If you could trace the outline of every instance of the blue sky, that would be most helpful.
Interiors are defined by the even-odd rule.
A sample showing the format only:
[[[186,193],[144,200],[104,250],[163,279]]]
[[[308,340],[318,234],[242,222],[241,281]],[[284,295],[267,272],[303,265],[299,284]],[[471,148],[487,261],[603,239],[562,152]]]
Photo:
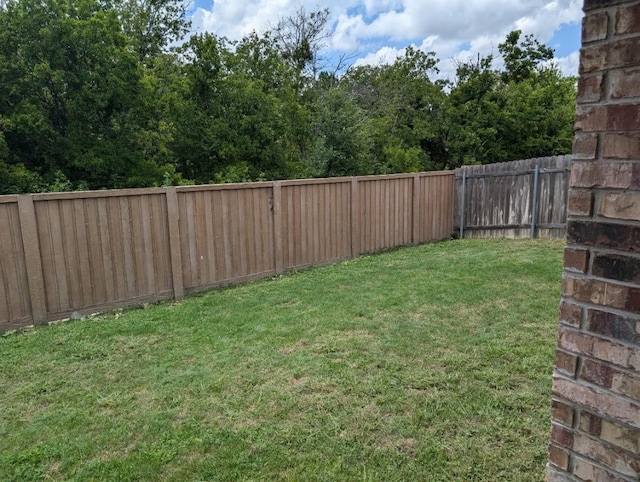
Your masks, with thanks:
[[[331,13],[330,22],[331,36],[326,42],[325,57],[335,58],[343,54],[349,55],[356,65],[392,62],[408,44],[427,51],[434,51],[439,59],[440,76],[453,78],[456,63],[492,53],[497,55],[497,48],[508,32],[519,28],[525,34],[532,34],[555,50],[557,64],[566,75],[577,75],[582,12],[582,0],[320,0],[313,2],[294,0],[196,0],[192,8],[193,31],[207,31],[234,39],[238,39],[254,30],[260,32],[275,24],[279,18],[286,16],[301,6],[308,11],[329,7]]]

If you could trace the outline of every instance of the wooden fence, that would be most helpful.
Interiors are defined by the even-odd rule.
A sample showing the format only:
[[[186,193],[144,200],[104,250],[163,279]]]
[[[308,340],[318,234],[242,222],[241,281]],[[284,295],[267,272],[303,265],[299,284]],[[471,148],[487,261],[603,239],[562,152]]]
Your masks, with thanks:
[[[120,307],[165,299],[180,299],[187,293],[272,275],[296,268],[327,263],[397,246],[449,238],[453,230],[454,172],[418,174],[179,187],[9,196],[0,197],[0,331]]]
[[[456,170],[456,201],[454,227],[460,237],[484,238],[489,237],[561,237],[565,235],[566,229],[568,185],[572,155],[566,155],[476,166],[467,166]]]

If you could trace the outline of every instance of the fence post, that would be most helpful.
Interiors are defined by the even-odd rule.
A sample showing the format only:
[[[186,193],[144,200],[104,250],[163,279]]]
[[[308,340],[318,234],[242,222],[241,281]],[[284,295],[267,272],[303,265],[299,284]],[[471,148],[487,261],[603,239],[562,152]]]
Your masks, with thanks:
[[[23,247],[24,251],[31,308],[32,319],[34,324],[45,323],[47,319],[46,296],[42,263],[33,198],[30,194],[18,196],[18,205]]]
[[[462,182],[461,191],[460,214],[460,239],[464,239],[465,207],[466,174],[466,170],[462,167]]]
[[[276,274],[281,274],[284,270],[284,261],[283,242],[282,235],[283,237],[282,218],[282,204],[281,181],[273,181],[273,214],[274,236],[274,246],[275,268]]]
[[[420,242],[420,222],[421,218],[420,207],[421,194],[420,189],[420,178],[418,174],[414,174],[413,179],[413,201],[412,224],[412,241],[414,245]]]
[[[531,210],[531,222],[530,237],[531,239],[535,238],[536,221],[536,217],[538,204],[538,199],[539,177],[539,165],[536,165],[534,172],[534,179],[533,196]]]
[[[358,181],[357,177],[352,177],[351,180],[351,230],[351,257],[355,258],[360,255],[361,247],[361,243],[360,220],[359,216],[360,212]]]
[[[179,300],[183,299],[185,293],[184,288],[183,271],[181,255],[181,245],[179,221],[179,215],[177,191],[175,186],[170,186],[166,188],[167,214],[168,218],[170,251],[172,278],[174,294],[174,299]]]

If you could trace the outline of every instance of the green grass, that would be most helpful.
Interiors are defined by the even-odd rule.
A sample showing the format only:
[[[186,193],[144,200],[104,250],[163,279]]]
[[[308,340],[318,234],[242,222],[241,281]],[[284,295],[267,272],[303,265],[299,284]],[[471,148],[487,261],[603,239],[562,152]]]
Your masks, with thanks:
[[[157,305],[0,336],[0,480],[355,480],[512,481],[543,480],[549,425],[550,388],[560,291],[562,241],[464,240],[407,248],[193,297],[181,303]]]

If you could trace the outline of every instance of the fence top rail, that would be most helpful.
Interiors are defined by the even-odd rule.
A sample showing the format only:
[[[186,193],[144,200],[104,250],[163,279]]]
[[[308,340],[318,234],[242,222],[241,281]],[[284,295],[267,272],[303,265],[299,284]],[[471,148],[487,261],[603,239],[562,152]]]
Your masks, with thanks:
[[[478,165],[464,165],[456,168],[456,175],[462,171],[468,176],[488,174],[499,174],[507,172],[524,172],[534,169],[537,165],[541,170],[558,169],[568,168],[574,158],[572,154],[565,155],[560,155],[540,157],[510,161],[493,163]]]
[[[273,181],[262,181],[258,182],[235,183],[215,184],[203,184],[197,185],[177,186],[175,190],[179,193],[206,191],[219,191],[226,190],[249,189],[254,189],[269,188],[273,186]]]
[[[389,179],[409,179],[417,177],[422,178],[440,176],[454,176],[456,171],[433,171],[431,172],[405,173],[396,174],[343,177],[323,178],[301,179],[239,183],[178,186],[174,187],[178,193],[227,190],[271,188],[277,182],[282,186],[349,183],[354,180],[361,181],[379,181]],[[32,196],[34,202],[41,201],[117,197],[166,194],[167,187],[158,187],[154,188],[136,188],[104,190],[22,194]],[[0,195],[0,203],[16,203],[20,195]]]
[[[533,174],[536,169],[525,169],[527,170],[515,171],[494,172],[480,173],[466,173],[465,176],[468,179],[497,177],[524,176]],[[541,168],[537,171],[541,174],[561,173],[570,172],[570,168]],[[460,169],[460,171],[456,171],[456,178],[458,179],[462,177],[461,172],[465,170]]]
[[[98,190],[94,191],[78,191],[47,193],[42,193],[24,194],[32,197],[34,202],[54,200],[66,200],[81,199],[96,198],[119,197],[164,194],[167,188],[132,188],[130,189]]]
[[[454,171],[436,171],[432,172],[404,173],[395,174],[379,175],[340,177],[296,179],[243,183],[214,184],[187,186],[181,186],[176,188],[178,192],[200,191],[207,190],[244,189],[271,187],[277,182],[281,187],[303,185],[326,184],[351,183],[354,179],[358,181],[383,180],[390,179],[408,179],[416,177],[449,176],[454,174]]]
[[[390,179],[409,179],[417,177],[422,178],[428,177],[445,176],[454,176],[456,172],[452,170],[444,171],[436,171],[424,172],[408,173],[381,175],[359,176],[357,177],[358,181],[372,181]]]
[[[17,203],[18,201],[18,195],[2,195],[4,196],[0,196],[0,204],[5,203]]]
[[[291,186],[302,185],[325,184],[348,183],[352,181],[353,177],[336,177],[334,178],[324,178],[302,179],[298,179],[286,180],[278,181],[282,187]]]

